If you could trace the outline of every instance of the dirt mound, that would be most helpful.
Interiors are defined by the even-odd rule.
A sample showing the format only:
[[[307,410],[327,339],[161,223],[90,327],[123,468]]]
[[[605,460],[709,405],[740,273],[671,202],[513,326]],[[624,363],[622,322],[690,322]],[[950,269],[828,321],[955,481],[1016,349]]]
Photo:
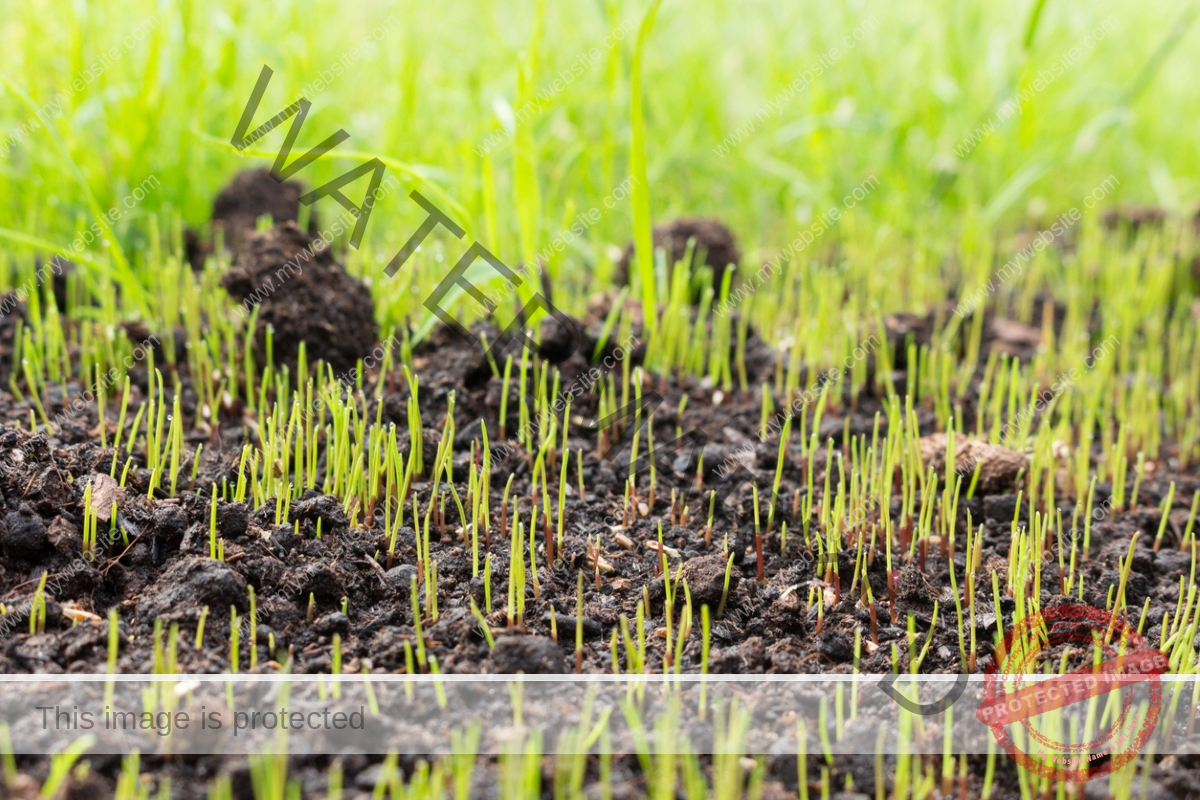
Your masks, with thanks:
[[[242,305],[240,311],[249,315],[256,304],[260,306],[255,342],[255,354],[260,364],[265,362],[265,332],[267,324],[273,326],[273,355],[276,363],[295,363],[300,342],[307,342],[308,357],[322,359],[340,373],[353,368],[359,358],[367,356],[376,342],[378,333],[372,297],[364,284],[351,276],[333,259],[328,247],[318,240],[316,245],[291,221],[265,232],[249,231],[237,255],[237,264],[222,278],[222,286]]]
[[[269,214],[275,223],[296,222],[299,217],[299,199],[305,187],[298,181],[277,182],[266,169],[241,171],[217,196],[213,205],[212,223],[214,230],[219,227],[224,229],[226,246],[234,250],[241,246],[245,234],[254,230],[258,216]],[[316,215],[310,217],[309,232],[316,231]]]
[[[688,239],[695,238],[696,264],[703,263],[713,269],[713,285],[719,288],[725,268],[731,263],[736,266],[741,261],[741,253],[733,233],[727,226],[717,220],[700,218],[682,218],[657,226],[653,229],[653,243],[655,248],[663,247],[672,265],[685,257]],[[634,255],[634,246],[632,242],[626,245],[617,269],[617,280],[620,284],[629,283],[629,267]],[[699,260],[703,250],[703,262]]]

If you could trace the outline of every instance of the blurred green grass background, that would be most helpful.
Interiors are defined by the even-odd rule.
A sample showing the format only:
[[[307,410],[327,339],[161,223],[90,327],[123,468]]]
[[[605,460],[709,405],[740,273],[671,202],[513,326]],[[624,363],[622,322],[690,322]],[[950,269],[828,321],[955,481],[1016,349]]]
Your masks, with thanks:
[[[604,38],[631,18],[634,32],[647,5],[606,0],[586,3],[477,2],[423,3],[75,2],[37,0],[10,6],[0,24],[4,86],[1,94],[0,227],[7,230],[8,286],[31,267],[35,249],[15,233],[63,246],[91,223],[85,185],[103,209],[114,205],[151,174],[162,184],[114,226],[123,251],[133,255],[146,245],[149,214],[197,227],[207,222],[215,192],[240,168],[270,165],[270,157],[239,157],[227,144],[263,63],[276,71],[252,127],[257,127],[365,39],[379,39],[326,88],[310,95],[313,107],[295,148],[301,153],[342,127],[351,140],[299,176],[312,188],[363,162],[338,151],[386,155],[405,187],[378,204],[352,270],[384,264],[425,215],[406,192],[426,185],[452,205],[466,229],[511,265],[527,259],[578,213],[596,206],[630,171],[630,67],[635,32],[607,49]],[[825,258],[839,238],[862,245],[834,256],[887,262],[912,286],[952,270],[957,243],[1055,217],[1111,174],[1121,183],[1106,203],[1157,206],[1179,216],[1194,213],[1198,198],[1196,130],[1200,85],[1193,54],[1198,33],[1189,4],[1025,0],[1010,6],[926,0],[904,4],[666,0],[645,46],[643,88],[651,211],[655,223],[680,215],[712,215],[730,224],[748,252],[769,259],[797,230],[871,175],[880,184],[808,258]],[[632,239],[631,213],[625,200],[550,266],[571,288],[601,286],[611,274],[612,247]],[[954,149],[1073,46],[1083,55],[963,158]],[[841,58],[761,122],[758,110],[832,47],[842,48]],[[547,101],[481,158],[484,142],[539,91]],[[121,56],[70,98],[62,94],[111,47]],[[552,81],[595,47],[601,56],[558,92]],[[518,193],[515,152],[524,147],[537,182]],[[60,97],[61,112],[34,126],[24,92],[38,109]],[[757,128],[723,156],[713,151],[751,119]],[[286,135],[277,130],[256,145],[273,155]],[[1107,21],[1106,37],[1086,51],[1080,42]],[[849,51],[842,44],[858,25],[873,28]],[[323,199],[324,220],[341,210]],[[905,299],[918,305],[928,297],[916,290]],[[383,296],[410,286],[374,287]]]

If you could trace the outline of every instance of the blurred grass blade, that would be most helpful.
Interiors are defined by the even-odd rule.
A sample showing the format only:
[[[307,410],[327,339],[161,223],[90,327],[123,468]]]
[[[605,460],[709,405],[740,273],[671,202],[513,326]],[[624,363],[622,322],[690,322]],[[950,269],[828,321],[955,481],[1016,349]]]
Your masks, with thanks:
[[[631,146],[630,159],[631,173],[635,182],[631,192],[631,199],[635,249],[635,260],[641,285],[645,329],[652,334],[657,328],[656,295],[651,211],[646,159],[646,137],[642,91],[642,66],[645,43],[653,27],[662,0],[654,0],[640,25],[631,65]]]
[[[521,257],[529,264],[534,264],[537,258],[538,221],[540,217],[541,206],[537,175],[536,153],[533,140],[532,119],[523,121],[518,117],[514,133],[514,193],[521,247]],[[545,11],[545,0],[538,1],[533,31],[526,55],[518,65],[517,108],[521,112],[530,104],[541,112],[541,100],[534,95],[534,82],[537,70],[538,53]],[[519,289],[522,300],[528,300],[532,295],[532,290],[523,282]],[[558,277],[552,272],[551,277]]]
[[[1197,17],[1197,7],[1195,3],[1189,3],[1181,12],[1179,18],[1168,30],[1167,34],[1123,94],[1121,101],[1121,105],[1129,105],[1141,94],[1161,66],[1189,29]]]
[[[1035,157],[1013,176],[997,193],[984,209],[981,216],[988,222],[994,222],[1032,185],[1047,172],[1052,162],[1049,158]]]
[[[1027,53],[1029,51],[1036,33],[1046,1],[1047,0],[1035,0],[1033,8],[1031,9],[1023,42],[1023,50]]]
[[[71,172],[81,188],[85,202],[108,242],[108,249],[117,271],[123,289],[144,315],[150,317],[150,310],[145,291],[133,272],[122,251],[105,213],[100,207],[85,177],[71,156],[55,124],[48,120],[44,126],[62,160],[68,165]],[[39,115],[39,109],[30,96],[4,76],[0,79],[11,92],[16,95],[35,117]]]

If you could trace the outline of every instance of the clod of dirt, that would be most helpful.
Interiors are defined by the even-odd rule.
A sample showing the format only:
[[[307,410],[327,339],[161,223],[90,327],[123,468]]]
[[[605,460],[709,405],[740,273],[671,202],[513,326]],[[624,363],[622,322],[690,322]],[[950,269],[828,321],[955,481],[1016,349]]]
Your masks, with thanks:
[[[187,557],[174,562],[146,592],[139,602],[138,615],[148,621],[172,612],[176,613],[207,605],[215,613],[226,613],[230,605],[244,611],[248,606],[247,583],[241,575],[220,561],[198,557]]]
[[[903,568],[896,579],[896,592],[899,599],[908,603],[922,605],[932,605],[938,594],[926,577],[915,565],[910,563]]]
[[[273,352],[275,361],[295,364],[300,343],[306,341],[308,358],[321,358],[339,373],[348,371],[371,352],[378,335],[373,300],[366,286],[334,262],[329,248],[319,240],[315,243],[291,221],[265,232],[249,231],[237,255],[237,265],[222,278],[222,285],[234,299],[243,304],[242,311],[249,314],[255,301],[260,307],[254,347],[259,363],[265,362],[265,332],[268,325],[273,327]]]
[[[314,624],[314,629],[318,634],[325,635],[331,635],[335,633],[346,635],[349,631],[349,620],[347,616],[339,611],[335,611],[318,618]]]
[[[56,516],[47,527],[47,539],[56,552],[64,558],[71,558],[82,551],[82,533],[77,532],[74,525],[61,516]]]
[[[1042,341],[1042,331],[1038,328],[1005,318],[997,317],[992,320],[990,332],[994,338],[990,347],[1009,356],[1027,360],[1033,357]]]
[[[161,541],[176,545],[181,541],[188,526],[187,516],[179,506],[163,503],[155,509],[152,521],[152,533]]]
[[[295,570],[289,571],[289,575],[285,579],[285,584],[295,587],[299,590],[299,597],[306,600],[311,593],[316,601],[324,603],[336,602],[346,594],[345,585],[333,570],[323,564],[309,563]]]
[[[566,672],[566,664],[563,652],[553,640],[547,637],[532,635],[506,635],[499,638],[491,652],[492,667],[491,672],[501,674],[515,674],[519,672],[527,674],[554,674]]]
[[[0,543],[6,556],[28,560],[36,560],[46,549],[48,542],[46,526],[40,516],[26,503],[22,503],[19,510],[7,514],[0,529]]]
[[[853,650],[851,646],[852,639],[846,636],[844,632],[836,630],[831,627],[824,629],[817,639],[817,651],[835,663],[844,663],[850,661],[853,656]]]
[[[111,520],[113,503],[116,502],[118,509],[124,504],[125,496],[125,488],[121,487],[118,481],[105,473],[92,473],[86,480],[92,486],[91,498],[91,509],[96,515],[99,521],[107,523]]]
[[[688,239],[695,238],[695,261],[693,267],[703,263],[713,269],[713,287],[719,287],[726,267],[732,263],[736,268],[741,259],[741,253],[733,233],[727,226],[717,220],[700,218],[682,218],[653,228],[653,244],[655,248],[663,247],[671,265],[685,257]],[[625,248],[617,268],[617,279],[619,284],[629,283],[629,269],[634,253],[634,245],[631,241]],[[700,262],[701,249],[704,251],[704,261]]]
[[[727,561],[719,554],[712,554],[689,560],[685,562],[682,573],[687,582],[693,602],[698,606],[707,605],[715,613],[724,592],[724,582]],[[739,584],[740,576],[738,570],[730,570],[729,594],[734,594]]]
[[[297,181],[277,182],[266,169],[241,171],[217,196],[214,202],[212,220],[213,229],[223,228],[226,247],[235,250],[240,247],[246,234],[254,231],[258,217],[269,214],[275,223],[296,222],[299,216],[299,198],[303,191],[303,184]],[[315,231],[316,219],[314,215],[310,219],[309,232]]]
[[[219,503],[217,511],[217,528],[223,538],[236,539],[245,534],[248,526],[249,512],[247,503]]]
[[[405,602],[411,602],[412,580],[419,575],[415,565],[403,564],[394,567],[384,573],[384,582],[391,594]]]
[[[981,496],[1003,493],[1011,489],[1019,472],[1029,465],[1025,455],[999,445],[992,445],[976,439],[955,437],[955,469],[965,482],[969,482],[977,466],[980,472],[976,493]],[[944,474],[948,436],[942,432],[920,438],[919,443],[923,462],[926,469],[932,466],[939,476]]]
[[[334,497],[330,495],[318,495],[311,497],[303,498],[292,505],[290,519],[310,522],[315,526],[319,519],[322,523],[324,531],[330,531],[337,528],[344,528],[349,524],[341,503]]]
[[[992,555],[985,560],[979,573],[978,577],[988,580],[990,575],[995,572],[997,579],[1002,583],[1007,580],[1008,574],[1008,559],[1002,556],[996,555]]]

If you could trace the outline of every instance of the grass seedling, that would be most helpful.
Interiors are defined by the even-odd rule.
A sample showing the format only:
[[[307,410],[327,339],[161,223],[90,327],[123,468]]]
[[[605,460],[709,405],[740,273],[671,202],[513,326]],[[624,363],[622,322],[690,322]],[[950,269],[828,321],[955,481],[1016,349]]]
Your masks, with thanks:
[[[47,612],[46,608],[45,587],[49,575],[48,571],[43,571],[36,588],[30,608],[29,629],[30,634],[39,634],[44,632]]]
[[[335,759],[330,765],[327,780],[327,800],[342,800],[343,794],[343,771],[341,759]]]
[[[90,481],[85,489],[83,501],[83,520],[82,543],[82,552],[85,559],[90,562],[96,560],[97,552],[96,534],[97,520],[96,513],[92,507],[92,485]]]
[[[759,498],[756,484],[752,484],[753,504],[755,531],[755,543],[757,580],[761,583],[765,583],[763,559],[762,536],[760,527],[759,510]]]
[[[422,629],[420,607],[418,596],[418,588],[416,576],[414,575],[411,580],[410,594],[412,607],[413,621],[417,651],[417,656],[418,662],[423,670],[426,666],[426,655]]]
[[[257,624],[256,601],[256,595],[253,585],[248,585],[249,607],[249,635],[250,667],[252,671],[257,669]]]
[[[1135,532],[1132,536],[1129,545],[1126,558],[1121,566],[1120,581],[1116,593],[1116,605],[1113,609],[1113,614],[1124,613],[1126,606],[1125,589],[1127,584],[1129,572],[1131,571],[1134,549],[1140,532]],[[1111,635],[1112,629],[1112,625],[1110,625],[1109,635]]]
[[[17,777],[18,772],[12,744],[10,730],[7,722],[0,720],[0,763],[2,763],[5,783],[11,789]]]
[[[1136,471],[1135,481],[1130,500],[1129,509],[1136,507],[1140,488],[1144,478],[1145,472],[1145,453],[1140,450],[1137,454]]]
[[[730,553],[727,562],[725,573],[721,599],[717,609],[716,615],[718,619],[722,617],[723,613],[728,597],[734,553]]]
[[[51,756],[49,774],[39,793],[39,797],[48,799],[58,796],[60,789],[71,775],[72,770],[79,758],[93,746],[96,741],[94,735],[88,734],[73,740],[61,753],[57,753]]]
[[[216,483],[211,484],[210,515],[210,529],[209,533],[210,555],[210,559],[216,560],[218,555],[217,550],[217,498]]]
[[[493,635],[485,618],[478,608],[472,597],[469,602],[472,613],[476,618],[480,626],[481,630],[490,649],[494,648],[495,643]]]
[[[577,471],[579,498],[582,501],[586,501],[584,482],[584,459],[583,450],[581,447],[577,452],[576,462],[577,466]]]
[[[194,487],[197,478],[200,462],[201,454],[203,450],[203,443],[199,443],[194,453],[193,462],[190,478],[190,487]]]
[[[563,420],[563,453],[558,490],[558,504],[557,509],[558,513],[557,530],[557,552],[561,554],[563,545],[566,490],[568,483],[568,471],[569,451],[567,447],[566,429],[567,419],[566,415],[570,408],[569,400]],[[547,550],[547,559],[551,566],[557,561],[555,557],[555,547]]]
[[[197,652],[201,650],[203,644],[205,623],[209,612],[209,607],[206,605],[202,607],[197,626],[194,649]]]
[[[331,674],[338,677],[341,673],[342,650],[340,634],[334,633],[332,637],[331,648]],[[332,682],[332,694],[335,699],[340,699],[340,690],[341,682],[336,680]]]
[[[866,569],[866,565],[864,564],[862,573],[867,599],[867,605],[870,618],[870,633],[872,645],[879,646],[878,636],[877,607],[874,599]]]
[[[170,444],[170,496],[175,497],[176,493],[180,459],[182,455],[183,445],[183,419],[180,406],[179,394],[175,394],[173,401],[169,434]]]
[[[1162,539],[1166,529],[1169,518],[1170,511],[1174,500],[1175,488],[1175,483],[1173,480],[1169,486],[1168,493],[1162,504],[1160,522],[1153,546],[1154,552],[1158,552],[1160,548]]]
[[[235,674],[239,672],[239,636],[240,622],[236,607],[231,605],[230,640],[230,654],[231,672]]]
[[[771,533],[774,529],[774,524],[776,505],[782,474],[792,422],[790,413],[783,424],[778,453],[776,469],[772,486],[772,494],[769,508],[767,532]]]
[[[489,616],[492,612],[491,585],[491,556],[489,554],[485,556],[484,567],[484,581],[485,603],[485,608]]]
[[[499,439],[503,442],[506,438],[507,404],[512,366],[513,358],[510,353],[506,358],[503,374],[502,389],[500,398],[499,419]]]
[[[957,616],[957,628],[960,651],[960,663],[965,666],[967,663],[967,657],[963,624],[963,614],[961,598],[957,587],[956,572],[954,563],[951,559],[948,563],[950,576],[951,588],[955,603]]]
[[[921,665],[928,652],[935,632],[938,615],[939,605],[937,600],[935,600],[930,626],[930,630],[925,643],[918,657],[910,661],[910,672],[913,674],[918,674]]]
[[[577,573],[577,597],[575,627],[575,672],[578,674],[582,672],[583,654],[583,573],[581,571]]]

